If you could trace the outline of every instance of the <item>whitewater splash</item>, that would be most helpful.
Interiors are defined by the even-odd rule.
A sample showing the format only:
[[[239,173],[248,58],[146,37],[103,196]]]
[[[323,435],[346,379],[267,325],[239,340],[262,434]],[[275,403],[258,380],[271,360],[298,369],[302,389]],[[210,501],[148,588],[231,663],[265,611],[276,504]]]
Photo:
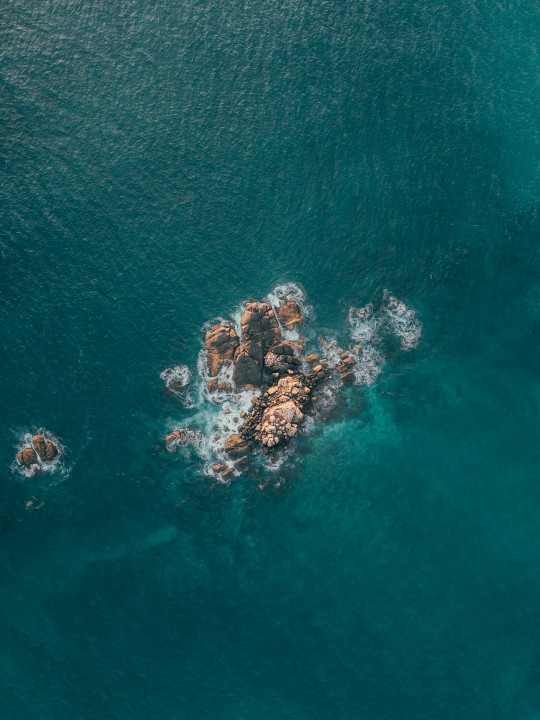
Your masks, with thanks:
[[[347,375],[347,384],[373,385],[384,368],[389,343],[395,345],[397,340],[402,351],[409,351],[418,345],[423,329],[415,310],[385,290],[381,301],[377,304],[373,302],[361,307],[351,307],[348,312],[349,328],[348,338],[341,345],[338,340],[321,338],[312,326],[315,315],[313,308],[308,304],[305,290],[295,283],[277,285],[264,300],[273,307],[283,341],[295,344],[302,348],[301,372],[309,372],[310,366],[305,362],[310,353],[316,353],[322,363],[340,371],[318,388],[311,415],[300,428],[301,435],[307,433],[314,427],[317,417],[327,417],[335,404],[337,395]],[[196,376],[193,380],[186,365],[167,369],[160,374],[167,387],[180,398],[185,408],[193,411],[189,418],[184,418],[184,427],[175,419],[169,422],[168,449],[187,453],[194,452],[204,464],[204,472],[223,482],[240,475],[243,470],[227,456],[223,445],[226,439],[242,430],[243,426],[260,394],[260,389],[238,389],[233,380],[233,362],[225,362],[216,375],[209,375],[206,346],[203,342],[197,361]],[[279,309],[286,301],[292,301],[300,308],[304,324],[287,329],[280,318]],[[246,309],[245,303],[236,308],[229,319],[218,318],[202,327],[204,335],[218,325],[231,325],[238,336],[241,337],[241,318]],[[273,472],[279,470],[293,451],[290,445],[279,453],[259,458],[259,466]],[[339,369],[344,357],[349,359],[351,366]]]

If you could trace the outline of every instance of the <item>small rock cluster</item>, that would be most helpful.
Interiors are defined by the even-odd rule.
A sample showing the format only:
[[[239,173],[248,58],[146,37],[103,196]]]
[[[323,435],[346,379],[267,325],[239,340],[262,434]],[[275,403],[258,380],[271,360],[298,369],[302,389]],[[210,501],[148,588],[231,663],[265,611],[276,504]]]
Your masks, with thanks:
[[[46,463],[52,462],[58,456],[59,452],[57,446],[52,442],[45,439],[43,435],[35,435],[32,440],[32,447],[28,447],[21,450],[17,455],[17,460],[20,465],[27,469],[33,469],[36,473],[39,469],[39,460]]]
[[[165,441],[167,449],[171,452],[182,446],[193,445],[199,444],[203,439],[202,433],[198,430],[186,429],[177,429],[165,436]]]

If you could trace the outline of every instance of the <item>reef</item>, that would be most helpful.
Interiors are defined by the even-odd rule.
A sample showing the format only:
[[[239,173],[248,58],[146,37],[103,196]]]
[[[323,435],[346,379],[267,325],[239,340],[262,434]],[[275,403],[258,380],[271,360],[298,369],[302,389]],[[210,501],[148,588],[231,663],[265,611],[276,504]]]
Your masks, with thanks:
[[[35,473],[39,472],[42,463],[51,463],[59,456],[59,450],[56,444],[40,434],[32,437],[32,446],[24,448],[18,452],[16,459],[20,466]]]

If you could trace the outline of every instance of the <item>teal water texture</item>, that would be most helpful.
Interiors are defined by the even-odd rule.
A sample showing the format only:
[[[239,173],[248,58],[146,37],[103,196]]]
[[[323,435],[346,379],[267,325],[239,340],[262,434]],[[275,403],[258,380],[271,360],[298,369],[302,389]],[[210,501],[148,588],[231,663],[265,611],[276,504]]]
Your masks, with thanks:
[[[537,46],[540,14],[534,1],[275,1],[20,0],[4,2],[0,61],[2,130],[0,501],[1,617],[0,716],[5,720],[503,720],[540,719],[540,524],[539,441],[540,293]],[[187,413],[176,398],[165,393],[158,373],[177,363],[195,368],[204,323],[288,280],[304,286],[320,331],[342,338],[350,307],[379,306],[386,288],[416,311],[424,329],[416,349],[389,354],[377,382],[347,389],[331,417],[302,439],[295,462],[262,489],[249,475],[223,486],[204,475],[199,458],[163,452],[162,434]],[[59,436],[66,449],[59,469],[34,479],[22,477],[12,463],[21,436],[44,427]]]

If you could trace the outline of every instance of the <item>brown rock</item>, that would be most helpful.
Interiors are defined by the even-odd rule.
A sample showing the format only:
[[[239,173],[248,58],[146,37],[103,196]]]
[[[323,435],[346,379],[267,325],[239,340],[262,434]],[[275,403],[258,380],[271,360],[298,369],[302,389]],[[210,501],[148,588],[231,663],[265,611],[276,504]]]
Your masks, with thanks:
[[[172,446],[183,439],[185,435],[184,431],[177,430],[173,430],[171,433],[165,436],[165,442],[168,447]]]
[[[215,473],[220,473],[227,469],[227,465],[223,463],[219,464],[215,464],[211,466],[211,470]]]
[[[247,304],[241,320],[242,345],[236,350],[234,358],[235,366],[233,376],[236,386],[241,389],[248,387],[260,387],[264,363],[264,356],[271,346],[276,344],[280,338],[280,332],[278,323],[271,305],[267,303],[252,302]]]
[[[45,456],[44,461],[50,462],[56,458],[58,454],[58,449],[53,443],[49,441],[46,446]]]
[[[250,388],[254,389],[260,386],[262,377],[262,359],[260,364],[258,360],[250,355],[248,350],[244,345],[240,345],[235,352],[234,361],[233,379],[237,388],[242,389]]]
[[[303,324],[303,320],[300,307],[295,301],[289,301],[279,307],[278,314],[281,322],[288,330],[293,329],[298,324]]]
[[[234,470],[233,468],[229,468],[227,469],[221,473],[221,476],[224,482],[228,482],[234,475]]]
[[[240,434],[234,434],[225,439],[225,451],[232,460],[238,459],[250,453],[253,449],[252,442],[243,438]]]
[[[218,387],[218,383],[217,379],[214,378],[207,383],[207,387],[209,392],[214,392],[216,391]]]
[[[25,448],[17,454],[17,462],[24,467],[29,468],[34,465],[37,465],[38,461],[37,454],[33,448]]]
[[[210,376],[214,376],[218,374],[225,362],[233,360],[235,352],[239,344],[239,338],[234,328],[231,323],[216,324],[206,335],[205,341],[207,352],[207,360],[208,372]]]
[[[343,383],[343,384],[348,385],[354,383],[355,379],[355,375],[353,371],[349,371],[341,375],[341,379]]]
[[[306,357],[306,361],[309,365],[317,362],[321,359],[319,354],[312,353],[314,354],[310,354]]]
[[[46,449],[47,443],[42,435],[38,435],[32,438],[32,443],[37,453],[42,460],[46,457]]]
[[[224,382],[219,383],[218,388],[219,392],[232,392],[232,387],[229,383],[224,381]]]

